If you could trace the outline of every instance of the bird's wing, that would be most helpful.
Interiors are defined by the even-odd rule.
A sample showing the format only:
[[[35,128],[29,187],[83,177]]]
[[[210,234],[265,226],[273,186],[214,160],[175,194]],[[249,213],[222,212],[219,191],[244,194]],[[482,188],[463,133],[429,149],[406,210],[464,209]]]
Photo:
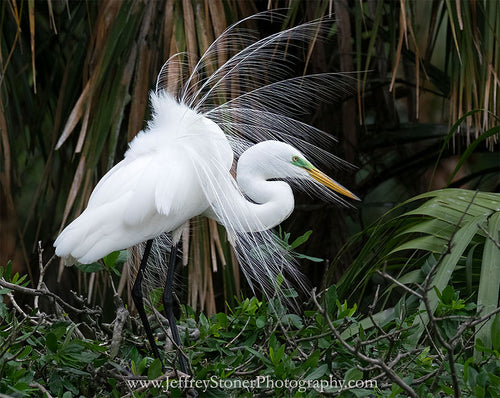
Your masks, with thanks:
[[[177,219],[182,223],[193,217],[202,213],[208,205],[193,168],[189,152],[181,148],[177,148],[175,153],[167,159],[159,159],[155,166],[157,169],[157,182],[154,194],[155,204],[157,212],[163,215],[173,217]]]
[[[133,157],[127,157],[107,173],[93,191],[86,210],[63,231],[55,242],[56,252],[61,257],[71,257],[82,263],[92,262],[115,250],[121,250],[177,228],[190,218],[202,212],[204,198],[197,196],[190,198],[189,193],[195,191],[196,185],[187,173],[180,172],[190,163],[177,149],[175,154],[164,151]]]
[[[178,218],[177,214],[185,208],[192,211],[192,206],[199,208],[199,203],[192,203],[200,197],[196,193],[196,188],[189,162],[181,148],[177,147],[173,150],[166,150],[137,157],[127,157],[113,168],[98,184],[92,194],[88,204],[88,209],[96,208],[109,203],[126,195],[130,198],[123,210],[122,220],[129,226],[138,225],[157,215]]]
[[[135,225],[141,222],[156,211],[154,195],[158,171],[154,154],[151,154],[133,158],[127,157],[116,165],[102,178],[94,189],[88,203],[87,211],[91,211],[114,202],[120,203],[124,213],[116,215],[118,223],[122,221],[128,225]]]
[[[62,257],[71,257],[75,260],[84,263],[95,261],[112,251],[125,248],[120,246],[130,239],[128,232],[123,226],[127,217],[132,214],[127,210],[135,193],[142,178],[152,161],[151,157],[142,157],[135,159],[125,159],[113,167],[99,182],[92,193],[87,207],[84,212],[63,230],[55,242],[56,254]],[[150,212],[152,208],[151,204],[147,206],[142,205],[135,207],[135,218],[140,211],[143,217],[145,213]]]
[[[127,157],[110,169],[98,183],[94,189],[89,199],[88,207],[93,208],[101,206],[119,198],[134,190],[143,174],[147,169],[152,160],[152,156],[144,156],[133,159]]]

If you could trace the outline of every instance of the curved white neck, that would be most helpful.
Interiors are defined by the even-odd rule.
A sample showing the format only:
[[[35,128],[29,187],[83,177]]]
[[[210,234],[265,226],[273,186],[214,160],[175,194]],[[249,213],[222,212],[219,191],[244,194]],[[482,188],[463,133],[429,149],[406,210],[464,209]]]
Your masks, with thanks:
[[[266,176],[255,174],[251,174],[251,171],[241,171],[242,167],[238,167],[237,181],[240,189],[253,203],[240,196],[236,205],[239,209],[245,209],[245,212],[241,213],[239,218],[239,222],[245,232],[255,232],[269,229],[279,224],[289,216],[294,208],[294,198],[293,193],[289,185],[282,181],[267,181]]]
[[[204,214],[226,226],[228,231],[239,232],[255,232],[267,230],[279,224],[289,216],[294,208],[294,198],[292,190],[286,182],[280,181],[269,181],[270,179],[279,177],[279,169],[272,165],[272,157],[264,152],[262,147],[257,145],[246,150],[240,157],[237,168],[236,186],[234,179],[228,174],[220,178],[216,183],[207,185],[211,188],[207,195],[212,198],[210,208],[206,210]]]

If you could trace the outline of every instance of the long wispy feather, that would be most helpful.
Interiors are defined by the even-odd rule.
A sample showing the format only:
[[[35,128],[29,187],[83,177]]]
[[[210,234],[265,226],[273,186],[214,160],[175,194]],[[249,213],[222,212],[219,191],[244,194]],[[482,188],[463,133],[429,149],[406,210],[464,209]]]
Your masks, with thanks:
[[[186,70],[190,54],[177,53],[164,64],[157,79],[156,96],[161,96],[166,91],[181,104],[217,124],[226,134],[236,159],[248,148],[260,141],[277,140],[293,145],[314,161],[339,167],[350,166],[332,154],[326,149],[336,140],[331,135],[298,119],[317,105],[318,101],[339,101],[353,93],[354,80],[350,75],[330,73],[294,76],[296,62],[303,62],[295,53],[315,38],[323,36],[326,32],[326,21],[316,20],[260,38],[257,32],[244,27],[246,22],[270,21],[282,23],[286,16],[275,12],[264,12],[245,19],[231,26],[215,40],[197,62],[184,81],[175,81],[172,85],[171,71]],[[276,235],[265,225],[258,225],[257,217],[233,178],[227,171],[227,167],[207,151],[207,156],[191,155],[193,169],[202,183],[203,192],[209,200],[211,216],[224,225],[240,265],[252,289],[263,291],[269,299],[278,298],[286,301],[291,288],[305,289],[305,282],[290,253],[285,250]],[[340,196],[317,182],[289,180],[292,184],[305,191],[341,205],[347,204]],[[159,269],[165,269],[166,254],[160,247],[171,242],[162,235],[155,244],[159,255],[154,257],[150,280],[154,282]],[[227,60],[213,72],[214,66],[222,56],[228,56]]]

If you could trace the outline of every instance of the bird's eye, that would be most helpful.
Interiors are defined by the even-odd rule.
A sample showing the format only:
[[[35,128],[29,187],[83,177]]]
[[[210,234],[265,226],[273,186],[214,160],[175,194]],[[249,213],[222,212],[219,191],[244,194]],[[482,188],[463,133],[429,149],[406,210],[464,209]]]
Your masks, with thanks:
[[[299,159],[299,157],[295,155],[296,156],[292,156],[292,160],[293,162],[297,162]]]

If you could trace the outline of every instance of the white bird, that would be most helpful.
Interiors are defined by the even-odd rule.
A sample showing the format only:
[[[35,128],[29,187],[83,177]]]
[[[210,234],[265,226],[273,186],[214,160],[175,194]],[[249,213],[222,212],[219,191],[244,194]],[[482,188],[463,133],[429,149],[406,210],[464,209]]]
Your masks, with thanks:
[[[294,197],[288,181],[310,192],[319,192],[328,199],[341,203],[340,194],[356,200],[356,196],[316,168],[303,150],[320,159],[328,155],[314,144],[326,137],[324,133],[289,116],[321,97],[332,96],[336,89],[347,90],[344,77],[330,74],[302,76],[297,78],[282,79],[285,48],[293,40],[303,41],[317,33],[320,25],[319,21],[292,28],[260,40],[253,40],[246,30],[238,37],[239,24],[232,26],[217,39],[197,64],[187,81],[178,85],[176,94],[164,89],[167,70],[179,62],[178,56],[168,60],[159,76],[156,91],[151,94],[152,120],[131,142],[123,160],[111,169],[99,182],[91,195],[86,209],[60,233],[54,244],[57,256],[66,258],[67,263],[93,263],[111,252],[147,242],[133,289],[133,296],[155,356],[159,355],[144,309],[141,285],[153,239],[170,232],[172,245],[163,298],[175,343],[180,344],[172,309],[172,279],[177,246],[185,223],[195,216],[204,215],[224,225],[246,276],[252,288],[256,285],[272,297],[289,287],[287,277],[301,282],[300,275],[287,254],[270,230],[288,217],[294,209]],[[206,67],[229,43],[233,49],[236,44],[244,47],[210,75]],[[216,105],[217,99],[228,92],[228,85],[241,87],[241,92],[221,105]],[[235,154],[239,156],[235,180],[231,174]],[[181,370],[187,373],[187,366],[183,355],[179,355]],[[278,56],[277,66],[271,62],[271,55]],[[282,140],[300,146],[300,150]],[[266,75],[260,75],[265,66]]]

